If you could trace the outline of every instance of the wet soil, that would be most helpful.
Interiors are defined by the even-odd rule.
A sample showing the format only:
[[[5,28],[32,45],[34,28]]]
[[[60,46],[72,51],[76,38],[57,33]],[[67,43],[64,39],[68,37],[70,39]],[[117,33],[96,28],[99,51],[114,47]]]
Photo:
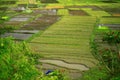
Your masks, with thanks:
[[[24,25],[24,26],[19,29],[23,30],[44,30],[57,21],[59,21],[57,20],[61,17],[60,16],[54,15],[46,15],[42,16],[29,23]]]
[[[22,18],[18,17],[20,18],[13,18],[9,20],[12,21],[18,21],[22,22],[27,21],[30,19],[28,18]]]
[[[120,18],[120,16],[101,16],[104,18]]]
[[[41,3],[60,3],[56,0],[41,0]]]
[[[84,65],[80,64],[73,64],[75,63],[71,64],[73,63],[69,63],[59,60],[39,60],[39,62],[46,63],[54,64],[55,65],[63,67],[74,70],[83,71],[89,70],[89,68]]]
[[[50,9],[52,10],[46,9],[42,10],[34,10],[34,13],[38,13],[44,15],[57,15],[57,10],[55,9]]]
[[[103,24],[101,25],[106,26],[113,30],[120,30],[120,24]]]
[[[0,36],[1,37],[7,37],[11,36],[16,40],[25,40],[29,39],[32,35],[33,34],[29,34],[19,33],[6,33]]]
[[[69,10],[69,14],[71,15],[82,16],[88,16],[90,15],[85,12],[86,11],[80,10]]]
[[[17,33],[23,33],[30,34],[34,34],[39,32],[39,30],[15,30],[12,32]]]
[[[84,6],[67,6],[64,8],[92,8],[92,10],[101,10],[101,8],[100,7],[91,5],[91,6],[86,5]]]
[[[23,14],[25,13],[16,16],[10,19],[9,21],[5,22],[5,25],[10,25],[14,26],[20,30],[14,30],[14,31],[10,33],[6,33],[1,36],[2,37],[6,37],[11,36],[16,40],[25,40],[29,39],[32,35],[39,32],[39,30],[44,30],[54,23],[59,20],[60,16],[54,15],[56,11],[54,10],[49,10],[46,12],[42,11],[44,12],[41,12],[39,10],[33,11],[33,13],[27,14]],[[45,13],[44,15],[35,19],[35,15],[36,16],[37,16],[42,13]],[[34,20],[30,22],[29,20],[31,19],[34,19]],[[49,14],[48,13],[52,15],[45,15],[45,14]]]
[[[110,8],[106,6],[102,6],[101,8],[105,11],[112,15],[113,16],[120,16],[120,8]]]
[[[120,18],[120,13],[116,13],[111,15],[115,16],[119,16]]]
[[[100,2],[107,3],[118,3],[116,1],[108,0],[104,1],[106,0]]]

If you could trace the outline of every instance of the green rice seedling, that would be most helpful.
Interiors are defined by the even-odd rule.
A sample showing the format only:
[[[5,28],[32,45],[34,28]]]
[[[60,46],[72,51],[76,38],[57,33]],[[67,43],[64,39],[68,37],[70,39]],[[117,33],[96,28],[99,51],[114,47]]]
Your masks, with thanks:
[[[69,15],[69,11],[66,9],[59,9],[57,13],[57,15]]]

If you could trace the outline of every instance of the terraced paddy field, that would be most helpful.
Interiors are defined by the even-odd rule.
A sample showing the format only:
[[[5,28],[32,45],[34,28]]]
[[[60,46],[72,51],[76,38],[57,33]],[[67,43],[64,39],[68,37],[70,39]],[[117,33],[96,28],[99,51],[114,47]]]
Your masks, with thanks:
[[[54,63],[56,61],[53,61],[53,63],[49,60],[57,60],[65,62],[63,63],[74,64],[78,64],[83,65],[87,68],[88,68],[92,67],[96,65],[98,61],[93,57],[90,51],[89,40],[96,21],[96,19],[95,17],[87,16],[63,16],[62,19],[51,26],[45,31],[40,35],[34,38],[30,43],[31,46],[34,51],[44,56],[44,58],[38,61],[42,61],[42,62],[52,64],[63,67],[68,68],[69,68],[69,66],[67,67],[58,63]],[[49,62],[44,61],[42,60],[48,60],[48,61]],[[82,70],[78,69],[81,71],[85,71],[81,69]]]

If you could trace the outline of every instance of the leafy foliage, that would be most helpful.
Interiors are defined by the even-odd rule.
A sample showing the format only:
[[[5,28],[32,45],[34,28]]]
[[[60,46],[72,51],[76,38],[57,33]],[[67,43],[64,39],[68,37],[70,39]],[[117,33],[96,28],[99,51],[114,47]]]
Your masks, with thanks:
[[[17,28],[14,26],[9,26],[11,25],[5,26],[3,28],[3,24],[0,28],[0,35],[6,33],[4,32],[9,32],[15,29]]]
[[[120,66],[119,68],[120,64],[120,55],[119,48],[118,44],[120,43],[120,39],[119,35],[120,37],[120,32],[118,31],[107,31],[109,32],[105,32],[100,35],[103,35],[101,39],[102,39],[101,42],[105,42],[103,43],[108,45],[107,47],[109,48],[103,48],[106,46],[102,46],[104,47],[102,48],[97,41],[93,40],[91,44],[92,52],[94,55],[100,62],[103,68],[104,67],[107,71],[106,75],[107,73],[109,76],[105,79],[102,80],[119,80],[119,79],[118,75],[120,71]]]
[[[45,75],[41,70],[39,73],[35,66],[35,61],[33,56],[34,56],[30,51],[26,43],[24,42],[16,42],[12,41],[12,38],[10,37],[6,38],[0,38],[0,64],[1,62],[0,67],[0,80],[67,80],[67,78],[64,73],[59,70],[55,70],[55,71],[47,75]]]
[[[40,80],[70,80],[66,75],[64,70],[56,70],[49,73],[50,74],[42,75]]]
[[[106,32],[103,38],[103,41],[105,41],[109,43],[110,44],[114,43],[115,44],[120,43],[120,31],[111,31],[107,33]]]
[[[28,56],[30,54],[31,54],[29,50],[26,46],[26,43],[25,42],[19,43],[15,43],[14,40],[13,42],[11,37],[10,37],[8,38],[1,38],[0,41],[0,64],[1,62],[0,68],[1,66],[0,73],[0,80],[33,80],[37,77],[38,73],[38,72],[34,65],[34,60],[33,58]]]
[[[15,4],[17,0],[9,0],[11,1],[5,0],[0,0],[0,23],[5,20],[6,20],[8,16],[6,16],[6,12],[8,8],[9,7],[14,4]]]
[[[107,75],[107,71],[103,68],[99,67],[100,68],[93,68],[88,71],[84,72],[83,77],[79,80],[94,80],[92,79],[97,80],[106,80],[109,75]]]
[[[120,63],[119,65],[120,60],[119,53],[114,50],[108,49],[103,49],[99,51],[99,53],[103,60],[102,60],[107,66],[110,72],[110,74],[115,75],[117,75],[115,74],[120,72]]]
[[[57,13],[59,15],[69,15],[69,11],[66,9],[59,9]]]

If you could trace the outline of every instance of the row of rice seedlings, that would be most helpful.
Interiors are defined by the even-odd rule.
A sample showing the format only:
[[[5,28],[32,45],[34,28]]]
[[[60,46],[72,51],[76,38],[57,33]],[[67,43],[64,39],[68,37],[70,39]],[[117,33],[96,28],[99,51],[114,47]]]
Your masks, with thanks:
[[[57,11],[57,15],[67,15],[65,16],[69,15],[69,13],[68,9],[60,9]]]
[[[100,24],[120,24],[120,17],[116,18],[101,18],[100,20]]]
[[[92,20],[91,23],[87,23],[90,25],[84,25],[84,22],[89,20],[85,16],[86,19],[83,18],[85,17],[64,17],[63,16],[62,20],[56,23],[46,30],[41,36],[37,37],[31,41],[34,42],[30,44],[34,47],[34,49],[39,52],[41,52],[39,53],[45,56],[45,58],[51,58],[55,59],[58,58],[62,60],[69,61],[67,62],[71,62],[75,61],[74,63],[76,62],[91,66],[95,60],[91,54],[90,52],[89,45],[89,40],[90,34],[91,32],[90,27],[92,30],[93,24],[93,23],[95,20],[94,16],[93,18],[90,19]],[[84,29],[89,29],[90,31],[80,31],[82,30],[86,30]],[[82,18],[86,21],[84,21],[82,23]],[[90,18],[89,16],[88,18]],[[74,21],[75,20],[77,21]]]
[[[92,16],[98,16],[96,17],[107,16],[112,16],[110,14],[104,11],[94,11],[90,8],[84,9],[86,8],[83,8],[81,9],[85,11]]]

